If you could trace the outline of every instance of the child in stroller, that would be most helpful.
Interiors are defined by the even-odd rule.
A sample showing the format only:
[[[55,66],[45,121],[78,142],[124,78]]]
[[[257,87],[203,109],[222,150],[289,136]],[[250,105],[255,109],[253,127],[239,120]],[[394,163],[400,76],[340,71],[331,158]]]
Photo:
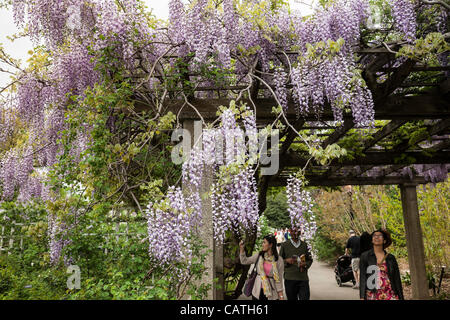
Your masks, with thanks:
[[[342,284],[346,282],[352,281],[353,285],[355,285],[356,281],[355,281],[351,265],[351,257],[346,255],[343,255],[338,258],[336,262],[335,269],[334,269],[336,281],[339,287],[342,287]]]

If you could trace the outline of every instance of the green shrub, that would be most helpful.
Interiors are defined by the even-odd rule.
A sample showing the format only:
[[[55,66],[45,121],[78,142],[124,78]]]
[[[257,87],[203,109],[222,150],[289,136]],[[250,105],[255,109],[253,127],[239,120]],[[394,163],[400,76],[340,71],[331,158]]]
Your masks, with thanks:
[[[21,229],[15,227],[18,233],[23,236],[23,249],[16,244],[9,252],[0,254],[0,300],[20,300],[101,299],[149,299],[166,300],[179,298],[182,293],[189,294],[192,299],[204,299],[209,286],[202,284],[198,281],[205,272],[204,265],[206,254],[204,247],[198,239],[194,240],[193,253],[194,258],[190,267],[189,281],[181,283],[176,280],[177,273],[173,265],[164,267],[151,262],[148,252],[148,242],[135,238],[120,237],[118,242],[114,237],[104,237],[112,228],[110,223],[101,222],[95,227],[97,235],[87,235],[80,232],[74,233],[71,238],[72,242],[61,254],[68,254],[73,260],[73,264],[79,266],[81,274],[80,289],[67,289],[67,281],[71,275],[62,260],[56,265],[50,265],[47,231],[46,212],[41,206],[22,207],[13,203],[3,203],[1,207],[7,220],[0,220],[1,225],[9,232],[13,226],[12,221],[26,223]],[[131,232],[146,233],[145,222],[128,223]],[[187,270],[187,262],[177,264],[178,269]],[[107,255],[104,249],[108,249]]]
[[[343,250],[342,246],[335,241],[325,236],[319,229],[314,238],[313,243],[313,250],[318,260],[330,263],[330,264],[334,264],[336,260],[339,256],[343,254]]]

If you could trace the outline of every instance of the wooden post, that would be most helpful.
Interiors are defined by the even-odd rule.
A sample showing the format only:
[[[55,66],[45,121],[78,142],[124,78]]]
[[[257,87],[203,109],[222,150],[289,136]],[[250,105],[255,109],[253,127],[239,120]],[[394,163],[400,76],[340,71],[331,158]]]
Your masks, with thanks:
[[[202,184],[200,188],[200,194],[202,197],[202,226],[200,229],[200,236],[204,244],[208,253],[206,257],[205,264],[206,270],[201,280],[201,283],[211,284],[212,289],[208,291],[206,299],[209,300],[223,300],[224,298],[223,260],[223,246],[219,246],[214,242],[213,227],[212,206],[210,198],[206,198],[202,196],[204,193],[209,191],[213,182],[214,174],[212,168],[206,167],[204,171],[204,175],[202,179]],[[191,140],[189,141],[188,137],[183,137],[183,155],[190,154],[188,153],[195,143],[201,147],[201,140],[197,142],[202,130],[201,122],[197,122],[192,120],[185,120],[183,123],[183,128],[189,132]],[[183,188],[186,192],[190,191]],[[216,282],[213,280],[215,279],[219,280]]]
[[[214,300],[224,300],[224,290],[225,292],[224,284],[225,286],[224,279],[224,262],[223,249],[223,245],[218,245],[214,240],[214,278],[217,278],[217,284],[215,288],[214,289]]]
[[[429,297],[428,283],[426,273],[424,247],[417,199],[416,184],[402,184],[400,187],[404,221],[408,254],[408,258],[410,269],[411,280],[413,299],[428,299]]]

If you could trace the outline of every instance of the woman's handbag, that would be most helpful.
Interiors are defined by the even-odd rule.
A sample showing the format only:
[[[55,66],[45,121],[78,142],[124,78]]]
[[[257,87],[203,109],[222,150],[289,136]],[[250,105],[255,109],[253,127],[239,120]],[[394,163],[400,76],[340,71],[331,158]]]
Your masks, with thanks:
[[[252,295],[252,292],[255,281],[256,280],[257,272],[256,270],[258,261],[259,259],[259,254],[258,257],[256,261],[253,269],[252,272],[247,280],[246,280],[243,291],[244,295],[248,297]]]

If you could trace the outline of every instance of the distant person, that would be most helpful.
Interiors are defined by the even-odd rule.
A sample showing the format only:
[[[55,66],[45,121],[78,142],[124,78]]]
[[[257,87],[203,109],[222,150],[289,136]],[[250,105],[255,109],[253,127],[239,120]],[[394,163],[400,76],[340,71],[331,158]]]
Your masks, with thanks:
[[[355,284],[352,289],[356,289],[359,288],[359,273],[360,251],[360,239],[353,230],[349,230],[350,237],[347,242],[345,252],[346,255],[350,255],[349,252],[349,248],[351,251],[351,263],[353,274],[354,274]]]
[[[313,260],[308,248],[307,243],[300,239],[300,230],[293,228],[290,233],[292,238],[288,241],[285,241],[281,246],[279,256],[284,259],[285,271],[284,276],[285,282],[284,280],[286,295],[288,300],[310,300],[310,291],[308,274],[308,270],[312,264]]]
[[[396,260],[394,256],[385,250],[392,242],[390,234],[385,230],[380,229],[373,232],[371,236],[372,240],[373,248],[362,253],[360,260],[361,273],[360,282],[360,296],[361,300],[404,300],[399,268]],[[377,272],[376,278],[372,277]],[[373,268],[375,266],[378,268]]]
[[[280,247],[281,245],[284,241],[284,237],[283,230],[279,230],[276,235],[277,247]]]
[[[286,241],[288,241],[290,238],[289,231],[287,227],[284,234],[285,240]]]
[[[254,284],[252,292],[252,300],[284,300],[283,291],[283,282],[282,282],[284,271],[284,264],[283,259],[280,259],[276,247],[276,238],[272,235],[268,235],[263,238],[262,250],[250,257],[247,257],[244,250],[244,244],[242,240],[240,243],[240,261],[242,265],[256,264],[257,275]]]

